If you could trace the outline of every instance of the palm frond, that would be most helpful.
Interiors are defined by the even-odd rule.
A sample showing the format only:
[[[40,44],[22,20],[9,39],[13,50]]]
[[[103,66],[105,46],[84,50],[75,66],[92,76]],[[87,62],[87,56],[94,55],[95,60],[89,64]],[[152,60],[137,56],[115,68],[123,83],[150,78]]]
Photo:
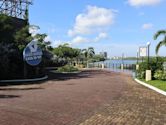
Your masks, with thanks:
[[[154,36],[154,40],[155,40],[161,35],[166,35],[166,30],[159,30]]]
[[[155,52],[156,50],[156,54],[158,54],[159,50],[159,49],[162,48],[160,47],[165,45],[166,47],[166,42],[164,39],[163,41],[161,41],[157,44],[156,48]]]

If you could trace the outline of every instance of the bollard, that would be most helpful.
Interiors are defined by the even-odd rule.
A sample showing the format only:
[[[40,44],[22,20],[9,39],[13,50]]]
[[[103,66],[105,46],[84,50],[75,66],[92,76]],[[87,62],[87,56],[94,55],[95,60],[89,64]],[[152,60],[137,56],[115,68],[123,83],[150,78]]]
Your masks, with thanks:
[[[136,68],[136,70],[139,70],[139,65],[137,63]]]
[[[146,81],[148,81],[152,80],[152,74],[151,70],[146,70]]]
[[[121,70],[124,70],[124,64],[121,64]]]

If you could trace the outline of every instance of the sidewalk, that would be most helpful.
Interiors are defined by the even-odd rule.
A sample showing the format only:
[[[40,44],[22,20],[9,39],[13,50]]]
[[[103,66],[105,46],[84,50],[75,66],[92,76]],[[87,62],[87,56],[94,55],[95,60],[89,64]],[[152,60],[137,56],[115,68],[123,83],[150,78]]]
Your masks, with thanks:
[[[0,124],[3,125],[68,125],[166,125],[166,97],[159,94],[138,84],[128,75],[120,73],[115,73],[106,71],[94,70],[92,71],[88,70],[77,74],[68,75],[52,74],[50,79],[42,84],[29,86],[16,86],[13,88],[0,89]]]

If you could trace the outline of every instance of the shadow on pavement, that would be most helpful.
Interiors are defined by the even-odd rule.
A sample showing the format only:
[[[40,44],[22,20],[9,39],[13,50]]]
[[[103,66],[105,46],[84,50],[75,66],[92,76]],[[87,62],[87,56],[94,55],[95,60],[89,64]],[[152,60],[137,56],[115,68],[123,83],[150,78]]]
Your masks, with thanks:
[[[63,80],[75,79],[88,78],[92,78],[95,73],[96,75],[97,71],[92,71],[88,70],[90,71],[82,71],[79,73],[60,73],[48,72],[48,80],[65,81]]]
[[[0,99],[7,99],[18,98],[22,96],[14,95],[0,95]]]
[[[16,88],[8,87],[0,87],[0,90],[4,91],[8,91],[13,90],[11,91],[16,90],[36,90],[43,89],[45,88],[37,87],[39,88],[34,87],[33,89],[33,87],[29,88],[24,87],[26,88],[21,88],[17,87],[19,88],[15,87]]]
[[[61,81],[72,79],[90,78],[91,78],[95,75],[102,73],[98,71],[100,70],[84,70],[78,73],[56,73],[49,71],[47,71],[48,79],[42,81],[28,82],[22,82],[6,83],[0,83],[0,87],[8,86],[19,85],[27,85],[40,84],[45,83],[45,82],[50,80]],[[17,88],[14,88],[10,89],[7,90],[26,90],[39,89],[43,89],[41,88],[27,88],[23,89]],[[0,90],[5,90],[1,88],[0,88]]]

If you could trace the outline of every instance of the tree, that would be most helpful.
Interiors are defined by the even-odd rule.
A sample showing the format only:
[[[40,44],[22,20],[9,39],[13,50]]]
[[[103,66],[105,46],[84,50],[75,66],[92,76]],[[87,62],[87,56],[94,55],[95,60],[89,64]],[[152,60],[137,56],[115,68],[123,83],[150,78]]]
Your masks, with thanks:
[[[72,58],[73,56],[73,52],[71,46],[70,48],[68,44],[62,44],[64,45],[59,45],[56,49],[55,47],[53,51],[54,53],[54,54],[60,58],[65,58],[67,61],[68,58]]]
[[[94,48],[92,47],[87,48],[89,49],[83,49],[82,52],[83,52],[86,59],[88,60],[88,59],[93,57],[95,54]]]
[[[156,47],[156,53],[157,55],[159,50],[162,46],[166,46],[166,30],[159,30],[154,36],[154,40],[156,40],[159,36],[164,35],[164,39],[159,42]]]
[[[39,34],[39,33],[35,35],[33,39],[36,39],[37,40],[39,45],[42,49],[43,51],[47,50],[48,51],[52,51],[53,49],[51,46],[51,41],[47,41],[45,40],[47,36],[47,34],[43,33],[45,34]]]
[[[16,45],[13,44],[15,43],[9,43],[1,42],[0,45],[0,72],[1,76],[0,74],[0,79],[12,79],[19,78],[23,73],[22,66],[23,68],[23,63],[21,53],[20,54],[19,50]]]
[[[29,32],[29,26],[26,26],[24,27],[18,31],[16,33],[14,36],[16,45],[18,46],[20,50],[23,50],[28,43],[32,41],[33,38]]]
[[[0,15],[0,42],[10,43],[14,41],[14,37],[15,29],[13,25],[13,22],[11,17],[1,14]]]
[[[88,63],[89,59],[93,57],[95,54],[94,48],[92,47],[87,48],[89,49],[83,49],[82,52],[83,52],[87,63],[87,67],[88,67]]]

